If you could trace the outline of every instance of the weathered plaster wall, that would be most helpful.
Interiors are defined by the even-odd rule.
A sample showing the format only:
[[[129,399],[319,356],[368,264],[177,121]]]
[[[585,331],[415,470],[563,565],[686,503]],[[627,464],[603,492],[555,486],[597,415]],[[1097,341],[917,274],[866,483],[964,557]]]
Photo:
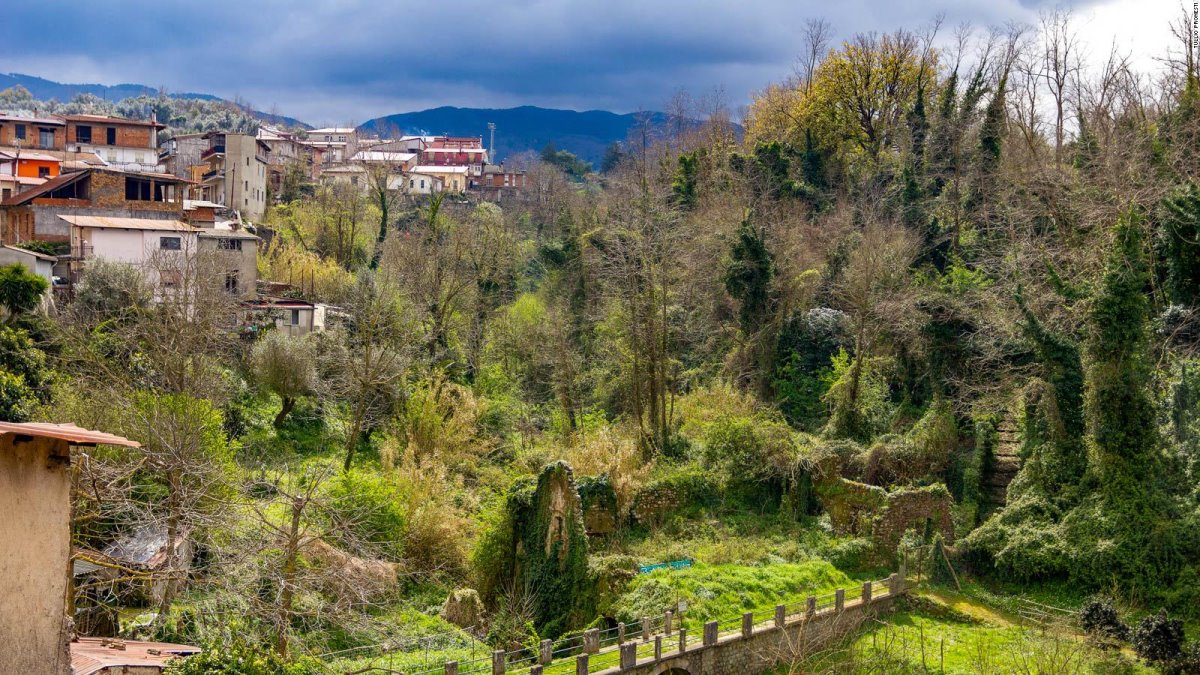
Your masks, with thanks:
[[[0,673],[45,674],[66,674],[69,670],[69,624],[64,616],[70,548],[69,532],[70,504],[69,449],[65,441],[41,438],[18,442],[11,433],[0,436],[0,537]]]

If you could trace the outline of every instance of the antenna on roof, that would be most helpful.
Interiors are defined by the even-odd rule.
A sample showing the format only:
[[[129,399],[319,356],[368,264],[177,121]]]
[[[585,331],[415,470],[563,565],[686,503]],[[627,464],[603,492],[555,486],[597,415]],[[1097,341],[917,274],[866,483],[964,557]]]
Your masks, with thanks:
[[[493,164],[496,162],[495,147],[495,134],[496,124],[493,122],[487,122],[487,128],[489,129],[490,137],[489,146],[488,150]]]

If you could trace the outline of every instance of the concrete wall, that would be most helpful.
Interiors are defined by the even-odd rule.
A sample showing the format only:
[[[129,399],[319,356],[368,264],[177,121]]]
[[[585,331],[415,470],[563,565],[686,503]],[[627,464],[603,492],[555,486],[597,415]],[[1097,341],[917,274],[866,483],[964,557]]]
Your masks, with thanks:
[[[245,298],[253,298],[256,294],[257,270],[257,250],[258,240],[250,237],[237,237],[235,241],[240,241],[241,250],[232,250],[222,247],[220,242],[231,238],[221,236],[221,232],[210,229],[200,233],[198,242],[200,251],[214,251],[225,264],[226,272],[236,274],[238,279],[238,297]]]
[[[0,247],[0,266],[18,263],[22,265],[30,272],[43,277],[49,284],[52,280],[53,272],[53,263],[31,254],[13,250],[9,248]]]
[[[0,605],[0,673],[63,674],[69,672],[69,623],[64,615],[70,554],[70,500],[69,449],[65,441],[40,437],[18,443],[12,434],[0,435],[0,514],[0,543]]]
[[[671,672],[693,675],[745,675],[764,672],[778,665],[794,663],[834,644],[857,629],[870,618],[891,611],[895,595],[885,594],[867,601],[861,595],[851,598],[848,591],[842,608],[830,607],[806,617],[802,614],[786,618],[781,628],[775,620],[742,627],[741,631],[718,637],[713,624],[711,634],[688,635],[685,649],[681,653],[678,634],[663,638],[661,656],[656,658],[645,645],[624,648],[634,653],[624,655],[620,665],[598,672],[607,674],[658,675]],[[645,654],[641,659],[634,658],[634,654]],[[883,590],[877,583],[876,594]],[[904,591],[897,586],[898,595]]]
[[[253,221],[261,218],[266,210],[267,164],[259,159],[260,155],[255,137],[241,134],[225,134],[225,161],[224,165],[225,205],[239,211],[244,219]]]

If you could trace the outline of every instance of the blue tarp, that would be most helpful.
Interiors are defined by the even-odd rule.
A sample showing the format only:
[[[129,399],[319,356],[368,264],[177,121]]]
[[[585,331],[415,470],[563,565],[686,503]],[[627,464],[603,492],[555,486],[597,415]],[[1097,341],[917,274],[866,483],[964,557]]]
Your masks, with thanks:
[[[658,569],[667,568],[675,570],[690,568],[694,562],[690,559],[686,559],[640,566],[639,569],[639,574],[645,574]]]

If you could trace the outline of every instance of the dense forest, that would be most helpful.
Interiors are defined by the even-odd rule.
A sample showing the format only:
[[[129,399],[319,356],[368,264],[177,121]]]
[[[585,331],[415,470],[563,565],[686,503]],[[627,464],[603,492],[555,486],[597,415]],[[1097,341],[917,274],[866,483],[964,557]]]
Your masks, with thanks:
[[[1023,672],[1196,672],[1200,615],[1200,81],[1183,21],[1155,74],[1135,71],[1119,51],[1085,57],[1071,15],[1057,11],[1034,27],[987,31],[930,26],[833,42],[828,24],[810,22],[796,75],[755,95],[738,135],[720,98],[676,97],[672,112],[697,124],[638,127],[598,175],[549,148],[520,196],[497,205],[455,195],[411,200],[386,189],[318,186],[288,191],[264,223],[274,234],[259,255],[264,279],[303,281],[308,297],[332,305],[329,330],[304,336],[227,329],[233,301],[208,282],[199,258],[180,288],[193,302],[156,302],[139,271],[116,264],[90,265],[73,302],[42,319],[18,279],[5,282],[4,368],[0,390],[5,418],[68,421],[141,440],[144,449],[99,449],[75,463],[74,537],[79,550],[100,550],[117,535],[151,523],[197,543],[190,568],[170,552],[165,590],[139,605],[100,586],[77,585],[76,605],[122,606],[122,630],[211,647],[178,670],[192,673],[238,657],[264,672],[347,670],[390,652],[398,671],[523,646],[689,604],[695,620],[895,570],[900,560],[935,550],[958,582],[999,606],[1022,595],[1085,611],[1084,628],[1120,646],[1086,650],[1071,667]],[[874,500],[917,490],[949,500],[953,535],[917,528],[888,548],[838,524],[834,505],[851,489]],[[795,664],[790,671],[921,672],[919,663],[849,649],[835,666]],[[589,513],[609,513],[608,523],[550,522],[543,488],[566,484]],[[637,575],[639,564],[683,559],[694,567]]]

